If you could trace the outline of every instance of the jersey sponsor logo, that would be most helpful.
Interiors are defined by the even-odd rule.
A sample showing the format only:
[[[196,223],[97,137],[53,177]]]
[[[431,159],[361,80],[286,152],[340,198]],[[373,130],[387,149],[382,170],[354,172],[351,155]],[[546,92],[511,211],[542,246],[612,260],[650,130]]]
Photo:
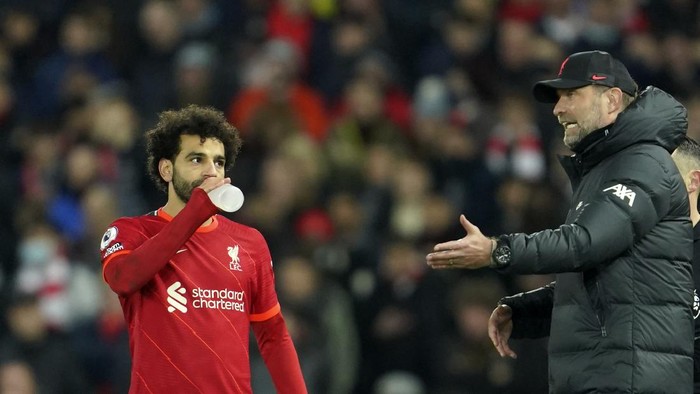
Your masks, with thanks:
[[[168,296],[167,301],[169,305],[167,309],[171,314],[176,310],[186,314],[188,310],[186,306],[188,301],[185,296],[186,290],[178,280],[168,287],[167,292]]]
[[[240,259],[238,255],[239,251],[239,245],[236,245],[232,247],[230,246],[227,248],[228,254],[231,259],[229,263],[229,269],[231,270],[242,271],[242,268],[240,263]]]
[[[119,242],[118,242],[113,245],[107,248],[104,252],[103,258],[105,258],[117,251],[124,249],[123,245]]]
[[[694,289],[693,298],[693,315],[694,319],[697,319],[700,315],[700,297],[698,296],[697,289]]]
[[[191,290],[191,308],[196,309],[213,309],[235,311],[245,313],[245,292],[228,289],[206,289],[197,287]],[[182,313],[188,313],[188,299],[186,296],[187,290],[182,286],[181,282],[177,281],[167,288],[168,312],[173,313],[176,309]]]
[[[618,184],[605,189],[604,188],[603,192],[612,191],[614,195],[618,197],[623,200],[628,199],[629,201],[628,205],[632,208],[636,195],[636,193],[622,184]]]
[[[111,242],[115,240],[117,235],[118,231],[116,227],[112,226],[107,229],[104,234],[101,240],[101,245],[100,249],[103,250],[109,246]]]

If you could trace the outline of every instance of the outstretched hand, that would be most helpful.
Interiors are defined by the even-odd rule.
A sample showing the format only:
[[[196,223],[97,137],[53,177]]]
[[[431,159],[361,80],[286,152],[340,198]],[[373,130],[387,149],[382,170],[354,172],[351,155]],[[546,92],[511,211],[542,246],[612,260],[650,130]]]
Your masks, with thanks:
[[[499,305],[492,313],[489,319],[488,326],[488,334],[500,356],[503,357],[517,358],[517,354],[510,348],[508,343],[513,329],[512,314],[512,309],[506,305]]]
[[[469,222],[464,215],[460,215],[460,222],[468,235],[460,239],[437,244],[434,246],[433,251],[426,256],[427,264],[435,269],[456,268],[475,269],[485,267],[490,264],[491,255],[495,242],[482,234],[478,227]]]

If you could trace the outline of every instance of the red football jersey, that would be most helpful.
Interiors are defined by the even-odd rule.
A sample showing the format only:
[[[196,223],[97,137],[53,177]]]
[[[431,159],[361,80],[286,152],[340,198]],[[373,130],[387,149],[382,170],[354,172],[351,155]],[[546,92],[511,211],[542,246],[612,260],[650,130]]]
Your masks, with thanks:
[[[262,235],[255,229],[232,221],[220,215],[215,215],[211,224],[200,227],[157,274],[154,278],[138,291],[120,299],[128,326],[133,364],[132,368],[130,393],[163,393],[167,392],[210,393],[250,393],[249,329],[251,321],[265,321],[281,311],[275,291],[271,257],[267,244]],[[101,244],[103,268],[116,256],[128,253],[159,232],[173,218],[159,210],[150,215],[116,220],[106,232]]]

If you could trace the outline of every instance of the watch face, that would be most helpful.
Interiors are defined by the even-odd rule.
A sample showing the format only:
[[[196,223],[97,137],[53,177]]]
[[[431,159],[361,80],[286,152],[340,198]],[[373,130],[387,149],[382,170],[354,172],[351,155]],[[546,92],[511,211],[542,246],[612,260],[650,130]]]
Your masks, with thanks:
[[[499,266],[501,266],[509,264],[511,255],[510,247],[509,249],[507,246],[503,246],[498,248],[494,251],[494,256],[496,261]]]

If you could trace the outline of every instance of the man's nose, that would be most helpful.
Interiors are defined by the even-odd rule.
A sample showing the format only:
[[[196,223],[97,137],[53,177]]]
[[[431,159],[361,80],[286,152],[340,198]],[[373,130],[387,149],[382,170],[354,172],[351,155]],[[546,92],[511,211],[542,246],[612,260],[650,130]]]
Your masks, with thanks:
[[[564,113],[564,109],[562,104],[561,106],[561,100],[558,100],[555,105],[553,109],[553,115],[557,117]]]
[[[214,161],[208,161],[205,166],[204,169],[206,175],[210,175],[214,176],[217,175],[217,169],[216,165]]]

